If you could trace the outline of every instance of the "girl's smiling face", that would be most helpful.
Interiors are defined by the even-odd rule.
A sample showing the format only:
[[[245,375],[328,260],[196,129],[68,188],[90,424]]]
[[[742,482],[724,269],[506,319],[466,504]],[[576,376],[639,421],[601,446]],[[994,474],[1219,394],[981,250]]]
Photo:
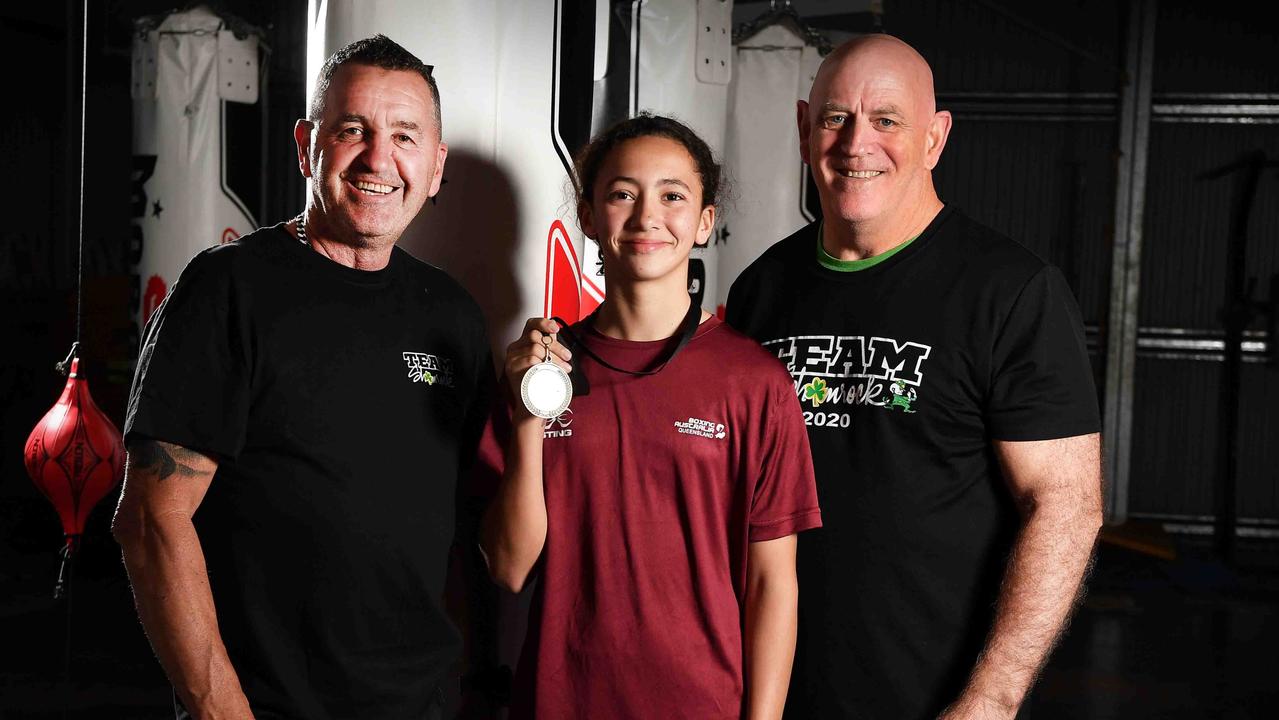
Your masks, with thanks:
[[[613,282],[661,280],[678,273],[681,283],[686,282],[688,257],[694,245],[706,243],[714,226],[715,210],[713,205],[703,206],[702,182],[694,159],[680,142],[663,136],[643,136],[623,142],[609,152],[601,165],[589,203],[579,209],[582,228],[588,237],[595,239],[603,252],[606,281]]]

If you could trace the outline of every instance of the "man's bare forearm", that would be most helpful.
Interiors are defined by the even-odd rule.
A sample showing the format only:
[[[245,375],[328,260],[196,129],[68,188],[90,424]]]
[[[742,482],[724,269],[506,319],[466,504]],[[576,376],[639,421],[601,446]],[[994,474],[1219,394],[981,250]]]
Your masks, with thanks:
[[[197,719],[253,717],[220,636],[204,558],[191,517],[217,467],[209,458],[173,444],[145,440],[130,444],[125,487],[113,523],[113,533],[121,545],[142,624],[153,647],[179,697]]]
[[[1013,717],[1065,626],[1075,603],[1090,561],[1096,529],[1075,528],[1065,529],[1063,521],[1036,513],[1027,522],[1016,543],[1003,581],[994,627],[965,692],[973,702],[988,704],[998,713],[990,717]]]
[[[984,649],[959,700],[942,716],[948,718],[1013,718],[1066,625],[1080,595],[1090,565],[1101,519],[1100,482],[1095,466],[1096,449],[1083,446],[1065,463],[1069,467],[1082,451],[1082,480],[1045,484],[1032,495],[1022,496],[1023,525],[1015,541],[1001,587],[995,621]]]

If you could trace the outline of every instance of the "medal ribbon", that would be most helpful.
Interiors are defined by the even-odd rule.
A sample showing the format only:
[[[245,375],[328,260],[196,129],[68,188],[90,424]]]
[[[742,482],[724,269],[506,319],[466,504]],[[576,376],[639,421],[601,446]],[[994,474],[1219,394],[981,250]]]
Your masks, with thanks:
[[[570,349],[575,352],[579,348],[598,363],[613,371],[635,376],[644,376],[655,375],[665,368],[692,339],[700,323],[701,307],[690,297],[689,307],[682,322],[678,342],[667,357],[650,370],[631,370],[614,365],[601,357],[569,329],[569,324],[558,317],[551,317],[560,327],[560,333],[566,336],[571,344]],[[573,386],[573,396],[589,395],[589,384],[584,374],[575,367],[570,376]],[[599,311],[598,309],[585,319],[585,326],[592,326]]]

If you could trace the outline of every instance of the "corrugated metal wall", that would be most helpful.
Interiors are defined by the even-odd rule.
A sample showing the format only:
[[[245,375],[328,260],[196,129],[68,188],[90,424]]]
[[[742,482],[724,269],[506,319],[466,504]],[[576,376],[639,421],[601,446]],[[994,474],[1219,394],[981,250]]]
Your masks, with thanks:
[[[1117,104],[1128,4],[1088,0],[1037,5],[978,0],[941,3],[922,0],[891,0],[885,3],[884,29],[916,45],[934,66],[939,104],[955,112],[955,126],[936,178],[941,197],[1021,242],[1061,268],[1075,291],[1092,336],[1104,335],[1109,311],[1117,152]],[[1234,190],[1233,179],[1203,180],[1197,177],[1258,149],[1279,160],[1279,115],[1263,108],[1238,122],[1174,107],[1254,104],[1279,106],[1279,72],[1275,72],[1279,35],[1260,10],[1185,1],[1160,0],[1156,30],[1154,121],[1151,125],[1139,312],[1143,336],[1158,329],[1176,329],[1203,338],[1221,332],[1226,272],[1226,247]],[[1217,472],[1220,348],[1191,359],[1188,352],[1151,349],[1140,350],[1136,371],[1130,514],[1137,516],[1211,517]],[[1279,406],[1279,369],[1253,357],[1244,365],[1240,412],[1238,512],[1243,521],[1279,521],[1279,439],[1273,419]],[[1279,272],[1279,172],[1263,176],[1249,226],[1247,275],[1258,277],[1258,297],[1267,293],[1270,274]],[[1094,355],[1098,371],[1105,358]]]
[[[1139,321],[1141,328],[1183,328],[1198,336],[1221,331],[1227,268],[1227,247],[1236,189],[1235,177],[1208,180],[1201,177],[1258,150],[1279,161],[1279,117],[1221,117],[1209,123],[1203,115],[1175,115],[1159,107],[1180,104],[1231,105],[1272,104],[1279,99],[1279,73],[1275,72],[1275,52],[1279,35],[1260,13],[1249,19],[1243,7],[1161,0],[1157,17],[1154,72],[1156,116],[1151,128]],[[1138,356],[1130,507],[1132,513],[1207,518],[1214,514],[1214,485],[1219,482],[1217,464],[1220,390],[1223,365],[1211,351],[1201,360],[1169,359],[1147,351]],[[1243,367],[1239,414],[1237,511],[1242,522],[1279,519],[1279,451],[1274,420],[1279,402],[1279,367],[1247,361]],[[1279,175],[1273,170],[1262,175],[1248,225],[1246,276],[1257,278],[1256,299],[1267,294],[1270,276],[1279,270]],[[1265,323],[1256,320],[1249,329],[1261,331]]]
[[[904,0],[885,3],[884,28],[917,46],[933,66],[940,107],[953,111],[956,121],[935,178],[942,197],[1060,266],[1075,291],[1087,324],[1096,326],[1106,317],[1109,299],[1110,244],[1114,197],[1116,132],[1114,109],[1120,34],[1120,9],[1107,2],[1076,3],[1074,8],[1040,7],[1033,16],[988,2],[934,2]],[[1052,37],[1037,34],[1031,26],[1045,29]]]
[[[1115,91],[1124,11],[1123,4],[1098,0],[1077,0],[1053,3],[1030,3],[988,0],[884,0],[884,29],[917,47],[932,64],[938,93],[973,91],[996,92]]]
[[[938,191],[944,199],[1018,241],[1061,268],[1079,300],[1086,323],[1097,325],[1106,315],[1109,300],[1110,242],[1114,195],[1114,161],[1115,131],[1113,124],[1089,122],[979,121],[959,116],[937,173]]]

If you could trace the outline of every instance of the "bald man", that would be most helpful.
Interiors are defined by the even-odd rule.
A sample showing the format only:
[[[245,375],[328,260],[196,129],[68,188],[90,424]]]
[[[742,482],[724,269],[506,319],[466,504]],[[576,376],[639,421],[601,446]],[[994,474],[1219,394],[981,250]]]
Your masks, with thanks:
[[[726,319],[776,353],[790,371],[807,420],[826,528],[799,538],[800,626],[787,718],[1013,719],[1068,617],[1090,560],[1101,518],[1098,408],[1078,308],[1060,273],[1029,251],[940,201],[932,179],[952,126],[951,114],[936,110],[931,69],[916,51],[896,38],[878,34],[850,41],[827,57],[797,115],[802,155],[819,189],[823,218],[771,247],[738,278],[730,291]]]

